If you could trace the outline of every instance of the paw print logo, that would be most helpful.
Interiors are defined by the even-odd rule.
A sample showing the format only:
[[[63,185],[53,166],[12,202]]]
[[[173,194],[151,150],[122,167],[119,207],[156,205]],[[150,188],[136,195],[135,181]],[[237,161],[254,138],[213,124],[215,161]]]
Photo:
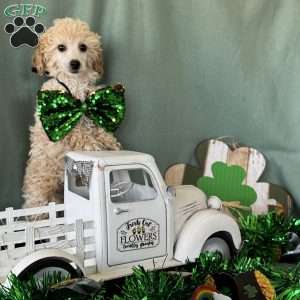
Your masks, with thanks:
[[[44,32],[45,28],[43,24],[39,23],[36,24],[36,21],[34,17],[30,16],[25,19],[19,16],[13,20],[13,23],[6,24],[4,29],[6,33],[11,34],[10,39],[11,46],[16,48],[22,45],[27,45],[31,47],[35,47],[38,43],[38,38],[40,33]]]

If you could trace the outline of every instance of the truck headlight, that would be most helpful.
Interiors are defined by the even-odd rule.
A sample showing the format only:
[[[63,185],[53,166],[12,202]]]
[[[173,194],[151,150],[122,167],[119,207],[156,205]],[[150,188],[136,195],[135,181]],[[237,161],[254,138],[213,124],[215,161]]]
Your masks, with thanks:
[[[207,202],[208,208],[214,209],[221,210],[223,205],[222,206],[222,201],[216,196],[211,196],[208,200]]]

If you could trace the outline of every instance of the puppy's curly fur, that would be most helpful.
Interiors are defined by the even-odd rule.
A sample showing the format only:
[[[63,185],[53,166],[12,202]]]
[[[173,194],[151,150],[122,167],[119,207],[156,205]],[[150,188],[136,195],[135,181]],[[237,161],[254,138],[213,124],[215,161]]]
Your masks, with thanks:
[[[103,64],[100,37],[95,33],[90,31],[89,27],[85,22],[68,18],[54,20],[54,24],[41,36],[33,57],[33,67],[39,75],[48,74],[51,78],[42,85],[42,90],[66,90],[55,78],[64,83],[69,89],[74,97],[83,101],[89,93],[99,88],[94,82],[103,75]],[[26,169],[23,188],[23,193],[25,200],[24,207],[32,207],[45,205],[52,201],[59,203],[63,202],[64,156],[66,152],[76,150],[120,150],[120,145],[114,136],[93,124],[89,119],[83,117],[77,126],[63,139],[54,143],[49,140],[36,113],[35,115],[35,123],[30,129],[30,140],[31,144],[28,163]],[[77,69],[72,68],[71,61],[77,60]]]

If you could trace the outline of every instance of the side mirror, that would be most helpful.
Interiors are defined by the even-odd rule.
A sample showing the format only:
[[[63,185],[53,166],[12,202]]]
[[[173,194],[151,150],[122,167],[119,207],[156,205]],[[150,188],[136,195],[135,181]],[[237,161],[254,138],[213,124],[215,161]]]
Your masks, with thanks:
[[[167,186],[167,194],[171,196],[173,198],[177,197],[176,196],[176,189],[172,186]]]

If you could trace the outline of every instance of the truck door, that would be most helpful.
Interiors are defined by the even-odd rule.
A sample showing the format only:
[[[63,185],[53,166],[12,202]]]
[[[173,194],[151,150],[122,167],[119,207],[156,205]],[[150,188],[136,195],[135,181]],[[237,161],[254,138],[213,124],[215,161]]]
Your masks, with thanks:
[[[131,165],[113,166],[105,168],[105,179],[107,219],[108,242],[107,249],[108,265],[117,265],[166,255],[167,244],[166,227],[166,206],[157,182],[151,170],[144,166]]]

